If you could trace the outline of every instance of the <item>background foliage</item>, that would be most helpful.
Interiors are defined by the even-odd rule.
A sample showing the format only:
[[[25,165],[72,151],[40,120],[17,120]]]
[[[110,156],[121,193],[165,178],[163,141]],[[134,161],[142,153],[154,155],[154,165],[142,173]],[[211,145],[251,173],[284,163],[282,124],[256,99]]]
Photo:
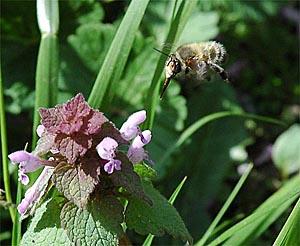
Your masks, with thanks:
[[[225,66],[232,84],[225,84],[216,76],[211,82],[200,85],[172,82],[163,100],[158,103],[153,128],[153,140],[148,148],[159,176],[155,184],[167,198],[184,176],[188,178],[175,204],[196,242],[205,231],[237,181],[243,163],[252,161],[256,167],[223,220],[224,229],[248,215],[290,178],[293,173],[299,171],[299,157],[294,158],[300,144],[295,136],[299,135],[299,100],[299,1],[200,1],[190,17],[178,41],[170,51],[174,51],[174,47],[183,43],[204,41],[213,39],[222,42],[228,51],[229,57]],[[80,91],[88,98],[97,75],[120,23],[128,6],[129,1],[98,1],[60,1],[59,57],[60,65],[58,102],[62,103]],[[1,56],[5,98],[9,152],[23,148],[31,138],[32,115],[34,104],[35,73],[40,37],[36,21],[35,1],[2,1],[1,6]],[[160,48],[172,46],[164,42],[170,23],[173,1],[152,1],[148,6],[139,29],[135,36],[133,48],[130,53],[113,98],[108,97],[101,110],[111,119],[120,124],[131,112],[144,108],[146,97],[156,65],[161,54],[154,51],[152,47]],[[203,127],[194,134],[169,156],[161,160],[165,152],[179,137],[182,131],[200,118],[212,113],[226,110],[237,112],[245,112],[268,116],[286,122],[286,127],[233,117],[220,119]],[[268,245],[273,243],[291,210],[287,209],[254,243]],[[1,231],[0,238],[3,243],[9,242],[11,228],[7,226],[10,222],[8,212],[1,209]],[[174,244],[178,242],[166,236],[155,239],[154,244]],[[131,232],[132,243],[141,244],[144,238]],[[292,154],[287,154],[285,147],[289,144],[296,146]],[[274,143],[274,163],[271,150]],[[15,170],[11,167],[11,174]],[[15,177],[13,184],[17,182]]]

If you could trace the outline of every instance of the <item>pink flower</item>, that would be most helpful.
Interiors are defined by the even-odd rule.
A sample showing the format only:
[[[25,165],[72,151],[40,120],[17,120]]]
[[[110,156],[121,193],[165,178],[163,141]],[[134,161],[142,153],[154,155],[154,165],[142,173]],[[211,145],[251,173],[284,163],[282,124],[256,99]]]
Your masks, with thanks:
[[[27,175],[24,173],[33,172],[40,168],[44,166],[56,166],[56,163],[43,159],[32,154],[26,151],[20,150],[22,151],[17,151],[12,153],[8,156],[10,160],[11,160],[13,164],[19,163],[19,170],[18,172],[19,180],[22,184],[26,185],[29,183],[29,179]]]
[[[150,130],[146,130],[142,132],[143,137],[144,135],[144,140],[143,142],[140,136],[137,136],[133,141],[128,151],[127,155],[130,161],[134,164],[136,164],[140,162],[145,159],[146,160],[151,164],[154,165],[154,163],[151,159],[147,151],[143,149],[144,145],[148,144],[151,140],[152,135]]]
[[[96,149],[98,153],[101,158],[108,161],[104,166],[104,170],[109,174],[110,174],[115,170],[113,169],[120,170],[121,170],[121,161],[113,158],[117,157],[116,156],[115,152],[118,146],[118,144],[114,139],[109,137],[105,137],[96,147]]]
[[[141,111],[136,112],[129,116],[126,122],[125,121],[121,127],[120,132],[123,138],[128,141],[135,138],[136,136],[140,135],[143,142],[144,140],[144,138],[140,129],[138,125],[145,121],[146,117],[146,112],[145,110],[141,110]]]
[[[31,187],[26,191],[25,196],[20,203],[17,208],[19,213],[22,214],[24,214],[32,204],[40,195],[44,190],[46,186],[46,185],[51,177],[51,173],[52,174],[54,169],[51,167],[45,167],[44,169],[32,187]]]

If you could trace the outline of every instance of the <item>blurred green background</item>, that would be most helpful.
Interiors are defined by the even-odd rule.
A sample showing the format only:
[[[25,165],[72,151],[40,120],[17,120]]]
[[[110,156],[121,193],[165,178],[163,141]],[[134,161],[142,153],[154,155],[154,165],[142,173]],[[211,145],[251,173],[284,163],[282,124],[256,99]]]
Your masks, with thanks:
[[[147,149],[155,163],[159,178],[154,182],[161,192],[168,198],[184,176],[188,178],[175,204],[196,242],[205,231],[239,178],[242,164],[250,161],[254,162],[255,168],[241,192],[224,219],[232,223],[251,212],[279,187],[282,182],[299,169],[299,159],[292,162],[293,167],[282,166],[285,150],[281,148],[276,148],[275,166],[272,157],[272,148],[278,136],[286,131],[290,125],[299,123],[299,1],[223,1],[200,1],[188,22],[179,41],[173,47],[186,43],[216,40],[224,44],[228,53],[228,59],[224,66],[228,73],[231,83],[226,85],[217,75],[209,82],[199,85],[172,81],[163,100],[159,103],[153,129],[153,140]],[[60,16],[59,47],[60,51],[59,104],[65,101],[81,91],[87,99],[115,33],[130,1],[94,1],[90,0],[74,1],[60,1]],[[35,71],[40,38],[36,17],[35,1],[1,1],[1,61],[5,98],[9,152],[24,148],[25,144],[31,140],[32,115],[34,103]],[[126,65],[118,91],[112,102],[101,109],[119,127],[129,114],[144,107],[146,94],[151,82],[149,75],[154,70],[160,54],[152,49],[171,45],[163,43],[170,23],[172,1],[151,1],[147,9]],[[252,113],[266,116],[285,121],[287,127],[238,118],[225,118],[209,124],[199,130],[177,151],[162,161],[162,157],[168,147],[176,141],[183,130],[200,118],[211,113],[225,110]],[[255,243],[259,245],[270,245],[278,233],[288,214],[279,220]],[[1,240],[5,243],[11,230],[8,211],[1,208]],[[155,240],[154,244],[174,244],[178,242],[166,236]],[[283,147],[295,140],[292,138],[299,133],[299,125],[295,125],[295,133],[285,137]],[[134,244],[143,243],[143,237],[131,233],[131,239]],[[17,182],[15,175],[13,190]],[[1,178],[0,189],[4,185]]]

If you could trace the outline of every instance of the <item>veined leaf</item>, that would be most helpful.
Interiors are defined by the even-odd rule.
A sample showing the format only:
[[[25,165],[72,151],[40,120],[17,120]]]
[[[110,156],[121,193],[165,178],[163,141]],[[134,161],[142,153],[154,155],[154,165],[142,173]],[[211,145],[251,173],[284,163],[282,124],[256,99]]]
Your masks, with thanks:
[[[23,236],[21,243],[21,246],[30,246],[34,245],[41,246],[47,244],[52,245],[56,245],[67,246],[72,245],[68,238],[66,232],[61,228],[60,211],[61,209],[59,203],[54,199],[52,198],[45,202],[37,209],[35,214],[27,230]]]
[[[150,182],[143,181],[143,185],[146,192],[150,197],[153,201],[153,205],[149,206],[148,204],[141,200],[135,197],[130,197],[125,215],[126,222],[129,228],[134,229],[137,233],[142,234],[148,234],[150,233],[157,236],[162,236],[166,232],[174,237],[178,237],[185,241],[189,241],[189,243],[192,243],[192,238],[188,232],[180,216],[174,207],[156,190],[155,190]]]

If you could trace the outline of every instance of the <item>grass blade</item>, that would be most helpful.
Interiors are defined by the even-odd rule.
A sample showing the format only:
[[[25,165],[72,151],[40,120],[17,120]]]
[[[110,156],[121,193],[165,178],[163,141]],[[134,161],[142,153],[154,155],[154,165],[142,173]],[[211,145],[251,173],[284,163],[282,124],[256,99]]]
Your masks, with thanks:
[[[300,239],[299,235],[300,229],[300,199],[299,199],[291,213],[286,222],[275,241],[273,245],[275,246],[292,245],[300,245]]]
[[[246,171],[245,172],[242,176],[233,190],[227,199],[225,203],[213,221],[203,236],[200,241],[199,241],[194,245],[200,246],[205,245],[205,244],[207,240],[212,234],[213,231],[225,213],[231,204],[238,193],[242,187],[248,176],[253,167],[253,164],[249,164]]]
[[[37,0],[37,15],[40,31],[42,35],[38,54],[36,72],[35,103],[33,117],[32,140],[32,149],[34,149],[38,138],[36,131],[37,127],[40,123],[40,116],[37,110],[41,107],[50,107],[56,105],[57,101],[58,88],[59,66],[59,54],[58,39],[55,33],[58,31],[59,17],[58,1],[56,0],[51,1],[47,0]],[[38,172],[29,174],[30,180],[30,184],[32,184],[39,174]]]
[[[187,178],[188,177],[184,177],[184,178],[174,191],[169,199],[170,204],[173,204],[178,195],[184,184]],[[149,234],[142,245],[145,246],[151,246],[152,242],[154,238],[154,235],[150,234]]]
[[[14,219],[12,234],[12,241],[11,245],[20,245],[21,235],[21,228],[20,215],[16,210],[16,208],[13,209],[16,211],[16,215]],[[17,203],[18,205],[21,201],[22,193],[22,186],[21,182],[18,182],[17,191],[16,205]]]
[[[173,204],[175,201],[177,197],[185,182],[187,178],[186,175],[174,191],[169,199],[170,204]]]
[[[10,178],[8,164],[8,150],[7,139],[6,124],[5,109],[4,104],[3,89],[2,80],[1,63],[0,65],[0,109],[1,139],[1,143],[2,163],[3,175],[5,194],[6,200],[8,203],[12,203],[11,189],[10,184]],[[15,210],[11,207],[9,207],[9,211],[12,221],[14,221],[15,217]]]
[[[172,145],[167,149],[165,153],[157,163],[159,165],[165,161],[175,150],[179,147],[190,137],[198,130],[205,125],[210,122],[221,118],[228,117],[241,117],[245,118],[258,120],[266,122],[286,126],[284,125],[286,124],[281,121],[267,117],[251,114],[250,114],[235,112],[223,111],[225,112],[219,112],[208,115],[200,119],[191,125],[184,131],[182,133],[178,140]]]
[[[40,117],[38,111],[39,107],[47,107],[54,106],[56,103],[57,88],[58,74],[59,63],[58,60],[58,49],[57,36],[50,34],[52,35],[46,35],[42,37],[40,45],[37,64],[36,79],[35,105],[34,111],[33,136],[33,144],[32,148],[34,148],[37,138],[36,131],[35,131],[40,121]]]
[[[112,91],[116,88],[115,81],[118,81],[123,70],[126,62],[134,40],[135,36],[149,1],[150,0],[132,0],[120,25],[113,41],[106,56],[102,66],[99,72],[95,82],[88,100],[89,105],[94,108],[100,108],[103,101],[109,87],[114,87],[110,92],[109,98],[112,98],[114,92]],[[111,82],[113,84],[109,86]]]
[[[208,245],[211,246],[218,245],[226,241],[226,245],[245,245],[248,241],[253,240],[260,236],[282,213],[288,209],[291,204],[298,198],[300,197],[300,180],[298,175],[290,180],[279,190],[270,197],[257,209],[250,215],[246,218],[227,230]]]
[[[57,101],[57,93],[58,79],[59,65],[58,44],[58,40],[56,34],[58,27],[59,12],[58,7],[58,0],[51,1],[43,0],[37,0],[37,15],[39,27],[42,34],[40,46],[38,55],[36,73],[36,80],[35,103],[33,125],[33,136],[32,147],[34,149],[37,138],[36,132],[35,130],[39,124],[40,118],[38,111],[38,108],[43,107],[47,107],[54,106]]]

